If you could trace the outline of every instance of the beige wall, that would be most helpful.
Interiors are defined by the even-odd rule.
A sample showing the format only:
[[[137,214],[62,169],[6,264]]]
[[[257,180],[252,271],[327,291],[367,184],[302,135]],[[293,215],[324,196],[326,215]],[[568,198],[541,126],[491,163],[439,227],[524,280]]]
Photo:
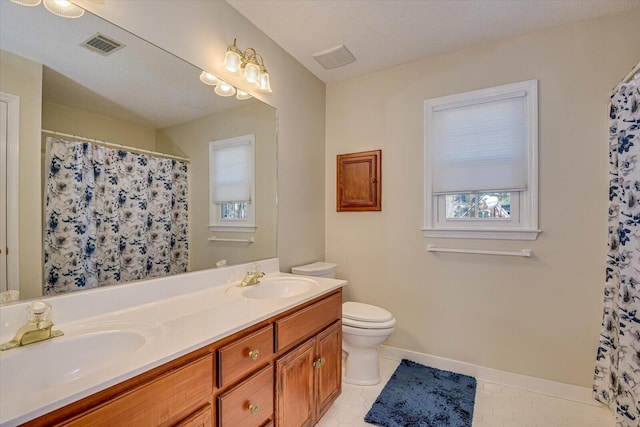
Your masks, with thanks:
[[[102,115],[77,109],[61,104],[45,101],[43,105],[42,118],[42,127],[49,130],[96,139],[148,150],[156,150],[156,132],[154,128],[123,120],[116,119]]]
[[[29,298],[42,295],[42,258],[41,195],[40,172],[41,153],[40,146],[42,75],[42,65],[4,51],[0,51],[0,91],[12,94],[20,97],[19,155],[19,200],[18,204],[19,216],[19,274],[21,298]]]
[[[158,150],[165,152],[175,152],[190,159],[189,174],[190,224],[189,249],[190,271],[214,267],[216,262],[225,258],[229,264],[234,264],[272,257],[276,255],[276,208],[275,204],[276,186],[276,110],[260,102],[252,102],[231,110],[159,130],[158,135]],[[255,167],[256,223],[258,227],[254,233],[210,232],[208,228],[209,222],[209,142],[255,133]],[[207,238],[214,235],[220,238],[246,239],[253,236],[256,242],[252,244],[238,243],[210,242]]]
[[[629,12],[520,36],[420,61],[347,81],[327,85],[326,168],[326,259],[339,264],[338,275],[351,281],[345,292],[349,299],[380,305],[394,313],[399,324],[388,345],[498,369],[590,388],[600,327],[605,263],[608,196],[608,141],[607,104],[610,91],[640,58],[637,42],[640,38],[640,9]],[[421,230],[423,223],[423,104],[425,99],[530,79],[539,79],[540,237],[532,242],[485,241],[461,239],[424,239]],[[335,158],[336,154],[382,148],[382,211],[374,213],[335,213]],[[428,242],[445,247],[508,250],[532,248],[534,258],[426,253]]]
[[[269,38],[224,1],[192,0],[180,2],[150,0],[97,2],[90,0],[77,0],[80,5],[209,72],[222,76],[221,66],[227,46],[236,38],[240,48],[253,47],[262,55],[271,76],[272,94],[263,94],[258,97],[278,109],[278,254],[283,271],[300,264],[323,259],[325,250],[324,243],[325,234],[324,201],[325,178],[324,173],[325,85]],[[241,81],[225,76],[231,82],[243,88]]]

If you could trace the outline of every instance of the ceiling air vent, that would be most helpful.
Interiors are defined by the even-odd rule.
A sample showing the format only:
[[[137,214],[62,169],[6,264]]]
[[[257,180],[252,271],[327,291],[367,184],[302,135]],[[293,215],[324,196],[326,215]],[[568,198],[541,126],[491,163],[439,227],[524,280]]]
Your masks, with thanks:
[[[118,42],[113,39],[106,36],[100,33],[96,33],[96,34],[85,41],[80,45],[92,51],[105,56],[109,55],[122,48],[125,46],[123,43]]]
[[[341,45],[313,54],[313,58],[318,62],[326,69],[331,69],[340,67],[356,61],[355,57],[343,43]]]

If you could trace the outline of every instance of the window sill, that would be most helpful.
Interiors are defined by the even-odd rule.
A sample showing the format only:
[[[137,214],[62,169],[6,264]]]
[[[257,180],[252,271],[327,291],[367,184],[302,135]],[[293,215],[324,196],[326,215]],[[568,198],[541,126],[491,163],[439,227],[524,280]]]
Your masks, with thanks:
[[[232,232],[251,233],[256,232],[257,226],[253,224],[241,225],[234,224],[232,225],[222,225],[218,224],[216,225],[209,225],[208,228],[211,231],[221,231]]]
[[[531,241],[536,240],[541,230],[535,229],[466,229],[422,228],[425,237],[438,238],[454,238],[477,239],[506,240],[522,240]]]

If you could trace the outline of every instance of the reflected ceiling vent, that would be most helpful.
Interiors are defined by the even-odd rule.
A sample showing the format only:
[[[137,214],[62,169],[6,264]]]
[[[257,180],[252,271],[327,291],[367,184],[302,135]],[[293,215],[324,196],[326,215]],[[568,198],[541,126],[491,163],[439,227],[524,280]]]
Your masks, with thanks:
[[[340,67],[356,61],[355,57],[344,44],[325,50],[313,54],[313,58],[318,62],[326,69],[331,69]]]
[[[118,42],[113,39],[106,36],[100,33],[96,33],[96,34],[85,41],[80,45],[92,51],[105,56],[109,55],[126,46],[122,43]]]

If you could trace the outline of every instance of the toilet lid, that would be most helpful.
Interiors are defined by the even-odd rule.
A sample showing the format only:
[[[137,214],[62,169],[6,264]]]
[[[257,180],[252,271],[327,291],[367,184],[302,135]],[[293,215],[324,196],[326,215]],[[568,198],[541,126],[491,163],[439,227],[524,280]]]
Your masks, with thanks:
[[[379,307],[367,304],[355,302],[345,302],[342,306],[342,311],[343,323],[345,323],[344,319],[352,320],[360,322],[383,323],[395,320],[392,314],[388,311]]]

